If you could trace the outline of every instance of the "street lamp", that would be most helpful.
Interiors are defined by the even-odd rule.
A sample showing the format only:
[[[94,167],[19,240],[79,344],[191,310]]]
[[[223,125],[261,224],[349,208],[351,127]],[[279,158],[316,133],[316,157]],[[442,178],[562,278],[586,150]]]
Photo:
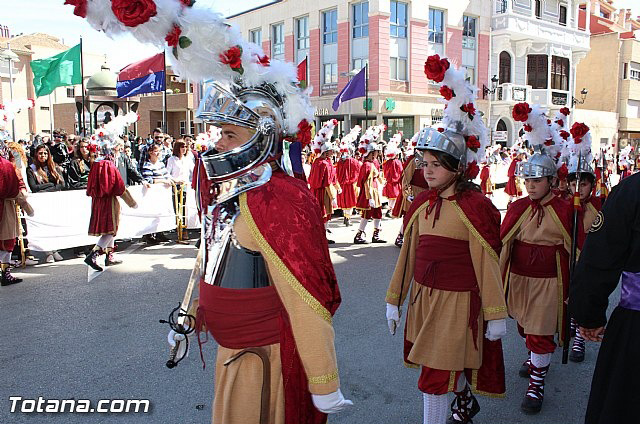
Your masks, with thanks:
[[[496,91],[497,87],[499,81],[497,75],[494,75],[491,79],[491,89],[490,89],[483,84],[483,98],[486,98],[488,94],[492,94]]]
[[[584,88],[580,91],[581,97],[580,101],[576,98],[572,96],[572,107],[575,107],[576,104],[584,104],[586,99],[587,93],[588,95],[588,90],[585,88]]]
[[[7,43],[7,49],[0,52],[0,58],[8,60],[9,70],[10,97],[11,102],[13,100],[13,86],[12,63],[14,61],[19,61],[19,56],[13,52],[10,48],[10,43]],[[12,137],[14,142],[16,141],[15,132],[15,119],[12,119]]]

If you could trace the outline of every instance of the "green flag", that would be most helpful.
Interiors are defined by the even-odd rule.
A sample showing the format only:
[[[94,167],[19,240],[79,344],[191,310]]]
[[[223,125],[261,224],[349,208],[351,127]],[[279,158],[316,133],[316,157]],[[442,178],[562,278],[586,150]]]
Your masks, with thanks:
[[[58,87],[78,84],[82,84],[81,65],[81,45],[79,44],[70,49],[49,58],[31,61],[30,64],[34,77],[33,81],[36,97],[50,94],[54,89]]]

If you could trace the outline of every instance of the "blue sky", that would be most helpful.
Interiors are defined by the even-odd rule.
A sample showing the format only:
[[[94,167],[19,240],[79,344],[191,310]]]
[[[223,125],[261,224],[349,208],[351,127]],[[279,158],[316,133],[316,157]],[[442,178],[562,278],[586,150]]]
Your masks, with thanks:
[[[112,70],[118,70],[130,63],[157,53],[157,49],[139,43],[131,37],[126,37],[115,40],[111,40],[103,34],[92,29],[86,21],[73,15],[71,6],[63,6],[64,0],[21,0],[12,2],[11,7],[3,7],[0,24],[9,26],[12,34],[42,32],[58,36],[63,39],[66,44],[71,46],[77,44],[81,34],[83,37],[85,49],[94,53],[107,54]],[[226,15],[243,11],[268,2],[268,0],[197,0],[198,7],[210,7]],[[640,0],[615,0],[614,5],[619,8],[632,8],[635,16],[640,15]],[[307,1],[305,0],[289,0],[293,1]]]
[[[78,43],[81,34],[83,38],[83,44],[86,51],[102,54],[107,53],[111,70],[118,70],[130,63],[137,61],[157,53],[157,48],[141,44],[131,37],[124,37],[113,41],[103,34],[96,31],[84,20],[74,15],[72,6],[64,6],[64,0],[22,0],[13,2],[10,7],[3,7],[0,17],[0,24],[9,26],[12,34],[41,32],[51,34],[63,39],[65,44],[72,46]],[[198,8],[207,6],[226,15],[243,11],[268,2],[264,0],[197,0]]]

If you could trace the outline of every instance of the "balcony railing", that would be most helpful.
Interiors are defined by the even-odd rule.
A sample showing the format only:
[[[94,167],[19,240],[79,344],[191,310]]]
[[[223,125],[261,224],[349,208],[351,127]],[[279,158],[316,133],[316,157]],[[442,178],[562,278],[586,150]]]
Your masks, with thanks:
[[[497,87],[492,97],[492,101],[503,102],[531,102],[531,87],[527,85],[518,85],[510,83],[503,83]]]

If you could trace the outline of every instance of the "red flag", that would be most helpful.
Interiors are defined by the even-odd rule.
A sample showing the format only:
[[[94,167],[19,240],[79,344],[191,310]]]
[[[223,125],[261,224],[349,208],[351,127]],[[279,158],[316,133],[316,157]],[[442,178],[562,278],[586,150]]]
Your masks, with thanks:
[[[301,87],[305,88],[307,85],[307,62],[308,58],[306,58],[298,64],[297,69],[297,77]]]

